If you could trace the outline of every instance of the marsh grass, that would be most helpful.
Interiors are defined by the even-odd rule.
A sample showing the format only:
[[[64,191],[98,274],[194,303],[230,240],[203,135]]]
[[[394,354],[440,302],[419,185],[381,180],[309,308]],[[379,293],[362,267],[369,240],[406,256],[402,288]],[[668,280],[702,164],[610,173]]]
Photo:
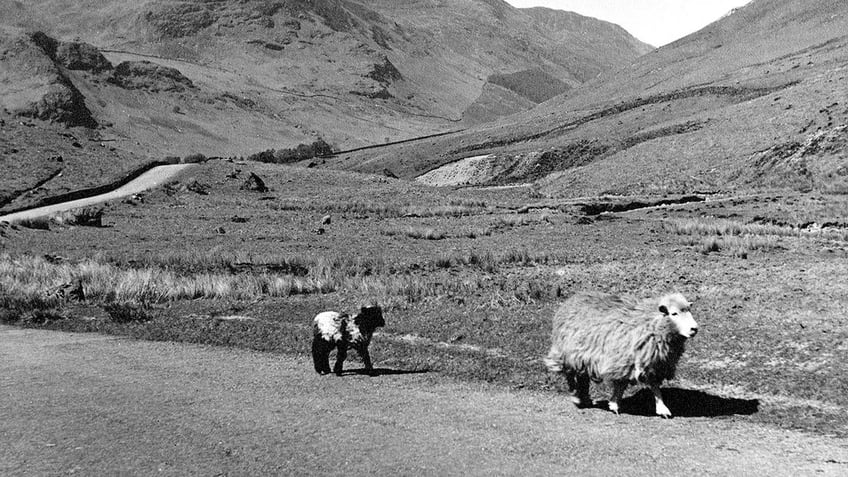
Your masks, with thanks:
[[[107,257],[106,260],[121,267],[138,268],[159,268],[184,274],[204,272],[253,273],[265,273],[291,275],[299,277],[314,276],[328,276],[331,272],[352,275],[382,273],[388,268],[382,256],[367,257],[338,253],[325,256],[310,256],[299,254],[253,253],[245,252],[229,252],[213,248],[209,250],[187,249],[162,253],[148,253],[129,258],[121,257]]]
[[[532,266],[539,265],[550,265],[565,262],[564,258],[549,252],[532,252],[525,248],[507,250],[498,254],[488,250],[482,251],[470,251],[466,252],[454,251],[441,254],[432,263],[437,268],[453,268],[470,267],[480,269],[489,273],[495,273],[504,265]]]
[[[664,227],[671,232],[684,237],[680,240],[684,245],[693,246],[703,254],[724,251],[735,257],[746,258],[750,251],[768,251],[780,248],[779,238],[817,238],[842,241],[848,241],[848,231],[816,228],[807,228],[795,227],[773,224],[745,223],[724,219],[685,219],[664,222]]]
[[[430,227],[406,226],[408,227],[396,227],[383,230],[382,234],[389,236],[404,236],[415,239],[436,240],[444,240],[448,235],[443,231]]]
[[[269,202],[267,206],[273,210],[296,211],[312,211],[318,213],[332,213],[385,218],[416,217],[420,218],[435,217],[460,217],[483,214],[488,211],[486,203],[482,201],[464,200],[453,199],[447,204],[414,205],[407,202],[393,203],[354,200],[342,202],[319,202],[302,199],[287,198]]]
[[[813,221],[808,221],[806,226],[795,226],[764,223],[744,223],[727,219],[685,219],[681,220],[672,220],[664,222],[666,230],[679,235],[747,236],[767,236],[805,238],[819,238],[835,240],[848,241],[848,231],[837,228],[825,228],[815,225]]]
[[[66,298],[57,292],[70,284],[79,283],[87,300],[102,303],[160,303],[184,299],[188,300],[201,298],[242,300],[266,296],[277,297],[297,294],[328,293],[335,290],[341,280],[326,270],[317,269],[313,275],[304,277],[269,273],[253,274],[199,273],[185,275],[168,270],[153,268],[133,268],[125,269],[109,264],[90,260],[74,263],[68,262],[52,263],[41,257],[24,256],[15,258],[3,254],[0,258],[0,304],[5,308],[18,309],[28,307],[42,309],[58,305]]]
[[[78,284],[86,301],[102,304],[128,304],[143,305],[195,299],[250,300],[266,297],[283,297],[308,294],[324,294],[340,291],[353,295],[378,299],[382,302],[400,305],[420,302],[428,298],[473,293],[482,288],[483,277],[472,278],[455,276],[451,273],[436,273],[441,269],[470,266],[493,273],[502,265],[530,265],[553,262],[554,257],[544,254],[532,254],[524,248],[497,255],[487,252],[453,253],[414,267],[434,270],[426,274],[414,274],[389,268],[379,259],[372,260],[328,257],[300,260],[294,268],[288,260],[282,260],[289,267],[298,269],[299,275],[266,272],[250,273],[193,272],[184,273],[173,270],[173,257],[168,257],[157,266],[124,267],[95,260],[55,262],[41,257],[0,255],[0,306],[12,315],[24,310],[41,310],[58,307],[71,298],[63,291]],[[120,305],[111,305],[119,316],[132,314]]]
[[[747,258],[748,252],[755,251],[767,251],[774,250],[779,248],[779,242],[778,237],[770,236],[743,235],[745,236],[729,236],[725,237],[713,236],[699,237],[701,236],[692,236],[684,238],[682,241],[685,245],[693,246],[700,252],[705,255],[715,252],[726,251],[732,256],[740,258]]]
[[[757,236],[768,235],[788,237],[799,237],[803,233],[798,229],[784,226],[765,224],[743,223],[726,219],[687,219],[664,222],[667,230],[679,235],[739,236]]]

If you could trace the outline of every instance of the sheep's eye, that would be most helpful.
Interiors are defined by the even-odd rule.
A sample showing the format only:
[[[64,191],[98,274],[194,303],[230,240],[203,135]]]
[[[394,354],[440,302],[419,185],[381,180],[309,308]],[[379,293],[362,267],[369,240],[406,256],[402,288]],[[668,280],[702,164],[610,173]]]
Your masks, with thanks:
[[[672,315],[673,316],[677,316],[678,314],[677,312],[673,312]]]

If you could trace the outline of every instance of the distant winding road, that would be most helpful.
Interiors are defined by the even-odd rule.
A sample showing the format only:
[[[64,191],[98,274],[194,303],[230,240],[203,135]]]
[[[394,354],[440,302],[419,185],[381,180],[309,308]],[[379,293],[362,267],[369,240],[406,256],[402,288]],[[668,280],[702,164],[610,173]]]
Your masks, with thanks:
[[[194,164],[177,164],[175,165],[165,165],[154,167],[128,183],[112,191],[86,198],[40,207],[0,216],[0,221],[13,222],[48,216],[65,211],[92,205],[129,196],[158,186],[170,180],[178,174]]]

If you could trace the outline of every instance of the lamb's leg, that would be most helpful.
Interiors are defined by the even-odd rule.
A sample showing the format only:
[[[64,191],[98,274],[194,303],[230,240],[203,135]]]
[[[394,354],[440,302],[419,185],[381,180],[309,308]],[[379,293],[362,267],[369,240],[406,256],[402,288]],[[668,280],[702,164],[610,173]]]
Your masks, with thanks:
[[[625,390],[629,384],[625,381],[611,381],[612,393],[608,404],[609,410],[619,415],[619,404],[621,400]]]
[[[359,355],[363,361],[366,373],[373,376],[374,374],[373,368],[369,352],[367,347],[360,347],[358,350]]]
[[[656,414],[664,418],[671,418],[672,414],[663,401],[659,384],[651,383],[650,388],[655,398]]]
[[[347,350],[347,346],[345,343],[339,342],[337,346],[337,353],[336,362],[334,368],[334,372],[337,376],[341,376],[343,368],[343,363],[346,357]]]
[[[319,336],[315,336],[312,343],[312,354],[315,371],[319,374],[329,374],[330,370],[329,359],[330,345]]]

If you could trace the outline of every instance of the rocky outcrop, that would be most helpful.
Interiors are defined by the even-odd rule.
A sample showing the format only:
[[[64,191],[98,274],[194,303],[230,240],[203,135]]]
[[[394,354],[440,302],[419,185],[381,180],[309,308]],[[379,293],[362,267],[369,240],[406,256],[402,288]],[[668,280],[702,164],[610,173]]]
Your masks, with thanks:
[[[395,81],[402,80],[403,78],[402,74],[388,58],[384,56],[382,63],[374,64],[372,70],[368,73],[365,76],[374,80],[381,84],[386,85],[390,84]]]
[[[117,66],[107,81],[124,89],[141,89],[153,92],[163,91],[172,92],[180,92],[194,88],[192,81],[183,75],[179,70],[147,61],[124,61]]]
[[[97,123],[86,106],[84,97],[71,81],[54,58],[60,43],[41,33],[27,35],[19,32],[15,34],[0,34],[0,106],[15,115],[59,122],[71,126],[97,127]]]
[[[93,73],[98,73],[110,70],[112,69],[112,65],[102,54],[97,48],[89,44],[82,42],[61,42],[58,47],[55,53],[55,60],[68,69],[89,71]]]
[[[56,63],[67,69],[89,71],[94,73],[98,73],[112,69],[112,65],[95,46],[89,44],[84,42],[61,42],[54,39],[41,32],[36,32],[31,37],[34,42]]]

